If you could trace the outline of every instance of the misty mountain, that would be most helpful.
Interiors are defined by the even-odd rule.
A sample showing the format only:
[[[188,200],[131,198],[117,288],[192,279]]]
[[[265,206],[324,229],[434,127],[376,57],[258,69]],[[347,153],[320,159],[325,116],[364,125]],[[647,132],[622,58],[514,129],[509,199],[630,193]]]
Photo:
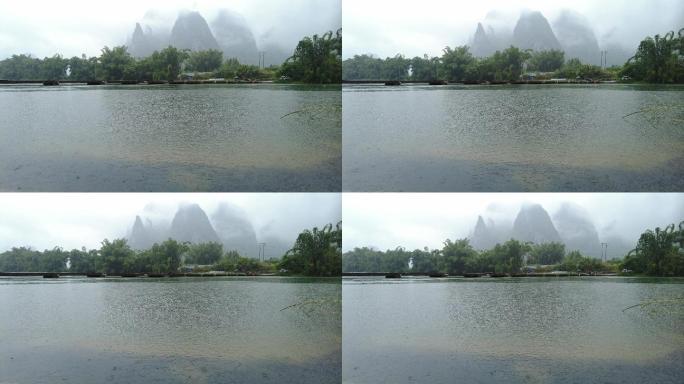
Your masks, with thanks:
[[[190,204],[180,207],[173,218],[169,232],[169,236],[177,241],[194,243],[217,242],[221,242],[215,230],[205,212],[196,204]]]
[[[140,23],[136,23],[135,29],[133,34],[128,44],[129,49],[129,53],[134,57],[138,58],[147,56],[153,53],[155,49],[156,45],[151,40],[151,34],[146,35],[143,31],[142,27]]]
[[[136,215],[135,221],[129,236],[128,237],[128,242],[132,249],[144,249],[148,248],[153,245],[155,242],[154,236],[150,232],[144,225],[140,217]]]
[[[212,29],[220,47],[224,54],[224,58],[237,58],[241,63],[248,64],[258,64],[258,50],[255,38],[251,30],[243,18],[239,14],[226,10],[221,10],[216,18],[211,24]]]
[[[607,50],[607,66],[624,64],[634,53],[616,43],[606,43],[601,47],[592,27],[584,16],[572,10],[563,10],[551,26],[546,18],[539,12],[523,12],[518,19],[512,32],[509,32],[505,26],[506,21],[501,18],[496,12],[490,12],[482,23],[478,23],[475,33],[470,42],[471,51],[475,57],[484,57],[492,55],[495,51],[504,49],[511,45],[524,49],[542,50],[559,49],[564,51],[566,61],[577,57],[584,63],[600,65],[601,59],[601,50]]]
[[[127,237],[130,247],[137,250],[149,249],[154,243],[159,243],[169,238],[182,242],[198,243],[211,242],[221,243],[226,251],[236,250],[241,256],[254,258],[259,257],[258,242],[265,243],[265,258],[280,258],[291,248],[294,239],[288,240],[271,233],[258,237],[253,225],[245,213],[239,207],[223,202],[214,213],[208,216],[198,204],[190,204],[179,207],[170,224],[165,224],[154,223],[137,215]]]
[[[635,243],[624,240],[621,236],[611,234],[600,236],[589,212],[579,205],[565,202],[551,218],[545,209],[540,204],[523,205],[516,217],[512,227],[508,226],[496,226],[492,220],[478,216],[476,224],[469,238],[472,246],[479,251],[489,249],[512,238],[520,241],[531,242],[538,244],[553,241],[565,244],[566,252],[578,250],[585,256],[596,258],[600,258],[602,253],[601,242],[608,243],[607,254],[608,259],[624,257],[631,250],[635,247]]]
[[[547,211],[540,204],[527,204],[522,206],[514,222],[511,234],[513,238],[523,241],[537,243],[560,242],[561,239]]]
[[[496,51],[494,45],[485,31],[482,23],[478,23],[476,31],[471,43],[471,53],[476,57],[484,57],[488,56],[492,54]]]
[[[237,250],[242,256],[254,257],[258,257],[257,242],[257,237],[253,226],[244,213],[237,207],[227,204],[222,204],[217,211],[212,216],[212,220],[217,233],[221,239],[225,250]]]
[[[522,49],[531,49],[536,51],[557,49],[558,50],[562,48],[546,18],[537,10],[532,12],[526,12],[522,13],[513,31],[513,45]]]
[[[478,250],[482,250],[489,249],[495,246],[496,244],[505,242],[510,234],[510,228],[501,228],[496,226],[494,222],[490,219],[486,224],[482,216],[479,216],[474,230],[470,238],[470,242],[473,247]]]
[[[255,37],[252,31],[242,16],[236,13],[225,9],[219,11],[215,19],[209,23],[200,13],[186,11],[179,13],[169,31],[164,24],[163,17],[152,11],[147,12],[144,19],[141,23],[137,23],[133,32],[127,43],[130,52],[134,57],[143,58],[170,45],[180,49],[187,49],[195,51],[214,49],[223,51],[224,59],[237,58],[242,64],[257,64],[259,60],[259,51]],[[263,47],[271,59],[266,62],[278,64],[282,63],[290,54],[286,49],[275,46]]]
[[[565,59],[579,58],[584,63],[596,65],[600,65],[601,61],[601,55],[599,45],[595,35],[587,20],[583,16],[576,12],[568,10],[563,10],[560,15],[554,22],[553,27],[556,34],[565,53]]]
[[[176,20],[172,28],[169,43],[170,45],[180,49],[188,49],[192,51],[199,51],[212,49],[219,50],[219,45],[208,24],[204,18],[197,12],[181,12]]]
[[[580,207],[569,203],[564,203],[559,211],[555,213],[553,217],[558,229],[559,234],[566,246],[566,251],[578,250],[584,255],[597,258],[601,257],[601,248],[598,233],[587,212]]]

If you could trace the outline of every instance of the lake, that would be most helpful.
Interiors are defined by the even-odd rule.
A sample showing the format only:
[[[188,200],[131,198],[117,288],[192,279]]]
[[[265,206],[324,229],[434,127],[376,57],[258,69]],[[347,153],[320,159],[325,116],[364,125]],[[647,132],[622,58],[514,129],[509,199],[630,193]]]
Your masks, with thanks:
[[[339,191],[341,186],[341,94],[339,86],[252,84],[248,85],[68,86],[51,87],[35,86],[0,86],[0,191],[164,191]]]
[[[681,191],[684,187],[684,87],[608,84],[595,85],[559,85],[445,86],[407,85],[392,87],[381,85],[344,85],[343,90],[343,190],[348,191],[564,191]]]
[[[0,383],[153,383],[339,383],[341,374],[341,279],[288,278],[284,277],[233,278],[109,278],[105,279],[62,277],[55,280],[36,278],[0,278]]]
[[[580,278],[447,278],[443,279],[407,278],[389,281],[383,278],[343,278],[343,378],[345,383],[643,383],[682,383],[684,376],[684,279],[601,277]],[[673,298],[681,299],[640,308],[625,309],[649,299],[667,300]]]

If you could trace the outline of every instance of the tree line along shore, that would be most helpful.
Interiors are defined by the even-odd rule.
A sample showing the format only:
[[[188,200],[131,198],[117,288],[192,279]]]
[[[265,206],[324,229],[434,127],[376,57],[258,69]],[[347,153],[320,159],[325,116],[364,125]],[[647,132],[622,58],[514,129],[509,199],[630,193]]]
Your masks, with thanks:
[[[436,277],[451,276],[475,277],[484,275],[497,276],[529,276],[568,275],[586,275],[609,274],[656,276],[684,276],[684,221],[677,226],[671,224],[664,228],[649,229],[640,235],[635,248],[622,259],[604,260],[583,255],[577,249],[566,252],[565,245],[557,242],[534,244],[512,239],[487,250],[477,250],[473,248],[468,239],[446,240],[441,249],[419,249],[409,251],[401,247],[392,250],[382,251],[365,247],[346,252],[342,255],[343,270],[346,275],[381,274],[405,274],[432,275]]]
[[[634,54],[624,65],[607,67],[582,63],[579,59],[565,56],[562,50],[549,50],[539,51],[525,50],[512,46],[487,57],[475,57],[471,52],[469,46],[446,47],[441,56],[430,57],[426,54],[422,57],[407,58],[401,54],[383,59],[368,55],[358,55],[343,61],[343,80],[347,82],[382,81],[390,85],[408,81],[429,82],[436,85],[450,83],[474,84],[587,82],[616,81],[655,83],[684,83],[684,27],[677,32],[671,31],[662,36],[658,35],[648,37],[641,41]]]
[[[60,274],[90,275],[95,277],[112,276],[135,277],[145,275],[152,277],[171,276],[233,276],[273,274],[311,276],[341,276],[341,256],[342,232],[341,222],[334,226],[329,224],[321,228],[316,227],[302,231],[298,236],[290,250],[279,258],[272,258],[265,260],[243,257],[235,250],[225,251],[222,244],[214,242],[194,244],[169,239],[160,243],[155,243],[150,249],[138,250],[132,249],[126,239],[103,240],[99,249],[81,249],[65,250],[59,247],[42,251],[32,249],[28,247],[15,247],[0,254],[0,276],[11,276],[51,274],[55,277]]]
[[[41,59],[25,54],[16,54],[0,62],[0,83],[42,82],[46,85],[57,85],[61,82],[73,82],[95,84],[113,83],[117,84],[162,83],[180,84],[185,83],[204,83],[277,81],[319,84],[340,83],[342,68],[342,30],[329,31],[321,35],[307,36],[300,40],[290,58],[280,65],[265,67],[243,64],[236,58],[225,58],[220,50],[189,51],[170,46],[143,58],[135,58],[128,51],[127,46],[104,47],[98,57],[77,56],[70,58],[65,58],[59,54]]]

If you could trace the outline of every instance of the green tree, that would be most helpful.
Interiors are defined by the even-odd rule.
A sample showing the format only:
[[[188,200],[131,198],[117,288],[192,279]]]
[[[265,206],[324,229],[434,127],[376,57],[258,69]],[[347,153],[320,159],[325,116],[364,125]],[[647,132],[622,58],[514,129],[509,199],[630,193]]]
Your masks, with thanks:
[[[207,265],[217,263],[223,255],[223,245],[216,242],[210,242],[208,243],[193,244],[188,247],[187,256],[185,262],[194,264]]]
[[[530,253],[530,258],[528,259],[528,263],[533,264],[541,264],[546,265],[560,263],[563,259],[565,255],[565,244],[558,242],[550,242],[548,243],[536,244],[531,246]]]
[[[443,50],[443,54],[441,60],[441,65],[439,75],[449,81],[461,81],[465,80],[465,77],[468,67],[475,63],[475,59],[469,50],[469,46],[460,46],[453,48],[447,47]]]
[[[651,275],[662,276],[666,274],[672,275],[684,273],[684,256],[682,253],[682,240],[684,233],[684,222],[682,222],[676,230],[674,224],[669,225],[664,230],[658,227],[653,230],[648,230],[643,233],[638,240],[636,248],[629,253],[624,264],[639,273],[645,273]]]
[[[42,60],[41,67],[41,78],[48,80],[61,80],[66,78],[66,74],[69,63],[69,60],[65,59],[60,55],[57,54],[51,57],[47,57]]]
[[[124,73],[127,67],[134,63],[134,59],[128,52],[126,46],[118,46],[110,49],[110,48],[106,46],[101,50],[101,54],[99,58],[99,77],[105,80],[120,80],[124,78]]]
[[[68,60],[69,76],[70,79],[83,81],[94,80],[96,79],[97,58],[94,57],[88,58],[84,55],[80,57],[75,56]]]
[[[641,42],[634,56],[628,60],[625,66],[624,73],[638,80],[643,80],[649,82],[661,83],[684,82],[684,60],[681,59],[682,55],[684,43],[684,28],[681,28],[676,37],[674,31],[670,31],[662,37],[658,34],[653,37],[648,37]]]
[[[223,62],[223,53],[218,50],[212,49],[208,50],[191,52],[188,57],[187,65],[187,69],[191,71],[204,72],[211,72],[220,68]]]
[[[532,53],[529,59],[529,67],[531,70],[535,70],[543,72],[550,72],[555,71],[561,68],[565,61],[564,52],[560,50],[545,50]]]
[[[311,230],[306,230],[299,234],[292,249],[285,254],[280,264],[280,267],[286,269],[291,273],[315,276],[333,276],[340,275],[341,271],[341,255],[342,233],[341,222],[334,228],[330,223],[321,229],[316,227]]]
[[[101,243],[101,247],[99,252],[102,259],[104,272],[108,274],[120,274],[125,272],[125,266],[128,260],[133,258],[135,254],[128,244],[126,239],[116,239],[112,241],[106,239]]]
[[[341,29],[334,34],[330,31],[321,36],[315,35],[311,37],[306,37],[299,42],[292,56],[286,60],[281,67],[280,74],[294,80],[309,83],[337,83],[341,82],[342,68],[341,56],[342,50],[342,34]]]
[[[411,74],[411,79],[419,81],[429,81],[438,79],[439,75],[440,59],[436,57],[429,58],[427,54],[422,57],[415,57],[410,60]]]
[[[444,244],[442,252],[447,273],[455,275],[461,275],[465,272],[467,264],[476,257],[477,253],[469,243],[469,239],[462,239],[454,241],[447,239]]]

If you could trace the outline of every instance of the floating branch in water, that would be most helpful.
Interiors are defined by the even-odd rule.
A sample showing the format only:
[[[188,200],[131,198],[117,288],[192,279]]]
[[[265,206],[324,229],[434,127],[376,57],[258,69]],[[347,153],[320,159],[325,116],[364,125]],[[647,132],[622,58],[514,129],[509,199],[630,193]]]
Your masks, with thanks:
[[[294,111],[284,115],[279,118],[281,119],[290,115],[302,112],[304,110],[296,110],[298,111]]]
[[[674,297],[676,298],[659,299],[655,299],[643,300],[641,303],[624,308],[622,312],[638,307],[642,309],[650,306],[657,305],[677,304],[684,305],[684,297]]]
[[[316,104],[312,105],[308,105],[300,109],[286,114],[280,117],[280,119],[293,115],[298,114],[302,114],[309,117],[311,119],[321,118],[321,115],[328,115],[327,119],[333,119],[338,120],[341,113],[341,105],[335,104]]]

